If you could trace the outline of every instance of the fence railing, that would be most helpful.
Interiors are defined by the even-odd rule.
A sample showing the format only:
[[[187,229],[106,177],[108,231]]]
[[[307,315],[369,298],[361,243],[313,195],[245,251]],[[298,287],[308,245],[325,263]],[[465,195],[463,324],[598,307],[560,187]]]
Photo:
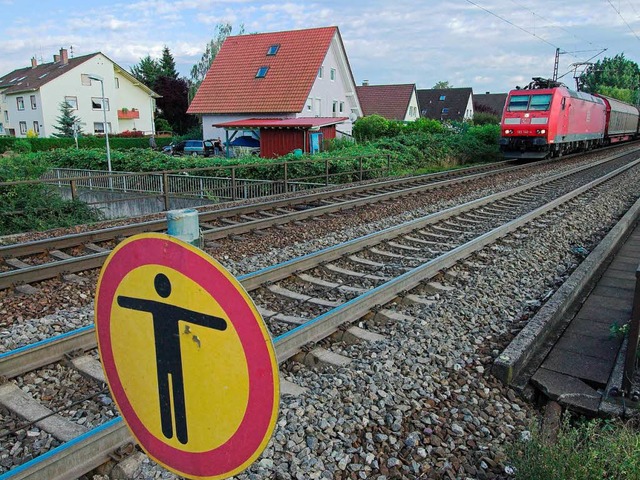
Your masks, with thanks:
[[[390,157],[330,158],[267,163],[239,164],[194,169],[139,173],[135,172],[111,172],[99,170],[71,169],[54,169],[41,176],[40,182],[69,189],[74,200],[82,200],[82,191],[113,192],[114,199],[103,198],[98,202],[86,202],[92,205],[135,200],[137,198],[162,197],[165,210],[171,209],[171,199],[199,199],[216,203],[288,193],[324,186],[387,176],[390,171]]]
[[[628,341],[625,362],[625,366],[623,378],[623,391],[629,391],[631,386],[638,361],[638,345],[640,334],[640,264],[636,271],[636,283],[632,311],[631,319],[629,327]]]

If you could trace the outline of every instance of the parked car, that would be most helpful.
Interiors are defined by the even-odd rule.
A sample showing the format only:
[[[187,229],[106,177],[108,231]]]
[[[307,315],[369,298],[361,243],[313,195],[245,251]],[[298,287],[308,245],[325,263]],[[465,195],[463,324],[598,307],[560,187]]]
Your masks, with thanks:
[[[185,140],[175,144],[171,144],[163,149],[166,153],[179,156],[183,155],[200,156],[204,156],[206,157],[214,155],[214,146],[212,142],[208,140],[205,141],[201,140]]]

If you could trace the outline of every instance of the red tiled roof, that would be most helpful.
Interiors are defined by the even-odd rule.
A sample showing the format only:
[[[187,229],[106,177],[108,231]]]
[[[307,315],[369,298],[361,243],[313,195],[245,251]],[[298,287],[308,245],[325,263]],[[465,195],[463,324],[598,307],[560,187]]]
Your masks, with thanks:
[[[223,44],[206,76],[188,109],[188,113],[196,114],[249,113],[296,113],[301,112],[334,36],[338,31],[337,27],[320,28],[228,37]],[[264,78],[256,78],[257,69],[264,66],[269,68]],[[276,55],[267,55],[268,48],[273,45],[280,45]]]
[[[403,84],[399,85],[393,85],[357,86],[356,90],[364,116],[368,115],[377,114],[391,120],[404,120],[408,109],[412,94],[415,88],[415,84]]]
[[[213,125],[214,127],[225,128],[297,128],[306,129],[314,127],[321,127],[341,123],[349,119],[346,117],[299,117],[295,118],[276,119],[272,118],[256,118],[240,120]]]

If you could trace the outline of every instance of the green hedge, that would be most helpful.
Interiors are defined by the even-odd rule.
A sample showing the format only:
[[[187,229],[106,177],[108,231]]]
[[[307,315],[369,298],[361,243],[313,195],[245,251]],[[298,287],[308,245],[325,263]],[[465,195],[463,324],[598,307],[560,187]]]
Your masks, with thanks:
[[[16,151],[22,153],[46,151],[63,148],[70,148],[75,147],[75,142],[73,138],[67,137],[58,138],[54,137],[48,138],[28,138],[0,137],[0,153],[10,150]],[[110,136],[109,141],[110,148],[116,150],[126,150],[136,148],[149,148],[149,141],[148,137],[139,137],[133,138]],[[90,136],[83,136],[78,139],[78,145],[80,149],[99,148],[105,148],[105,141],[104,137]],[[156,138],[156,143],[159,148],[169,144],[173,139],[169,137]]]

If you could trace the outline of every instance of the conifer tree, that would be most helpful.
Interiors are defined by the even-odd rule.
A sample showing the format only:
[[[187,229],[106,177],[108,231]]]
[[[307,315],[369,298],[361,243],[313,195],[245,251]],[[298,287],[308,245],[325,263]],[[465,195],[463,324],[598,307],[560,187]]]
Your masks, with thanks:
[[[168,77],[172,79],[178,79],[178,73],[176,70],[175,60],[168,47],[165,45],[163,49],[162,57],[159,61],[159,76]]]
[[[72,113],[72,107],[65,101],[60,102],[60,116],[57,118],[58,124],[53,126],[60,133],[54,133],[53,136],[58,137],[73,137],[74,133],[74,123],[76,126],[78,134],[81,134],[80,122],[80,118]]]

